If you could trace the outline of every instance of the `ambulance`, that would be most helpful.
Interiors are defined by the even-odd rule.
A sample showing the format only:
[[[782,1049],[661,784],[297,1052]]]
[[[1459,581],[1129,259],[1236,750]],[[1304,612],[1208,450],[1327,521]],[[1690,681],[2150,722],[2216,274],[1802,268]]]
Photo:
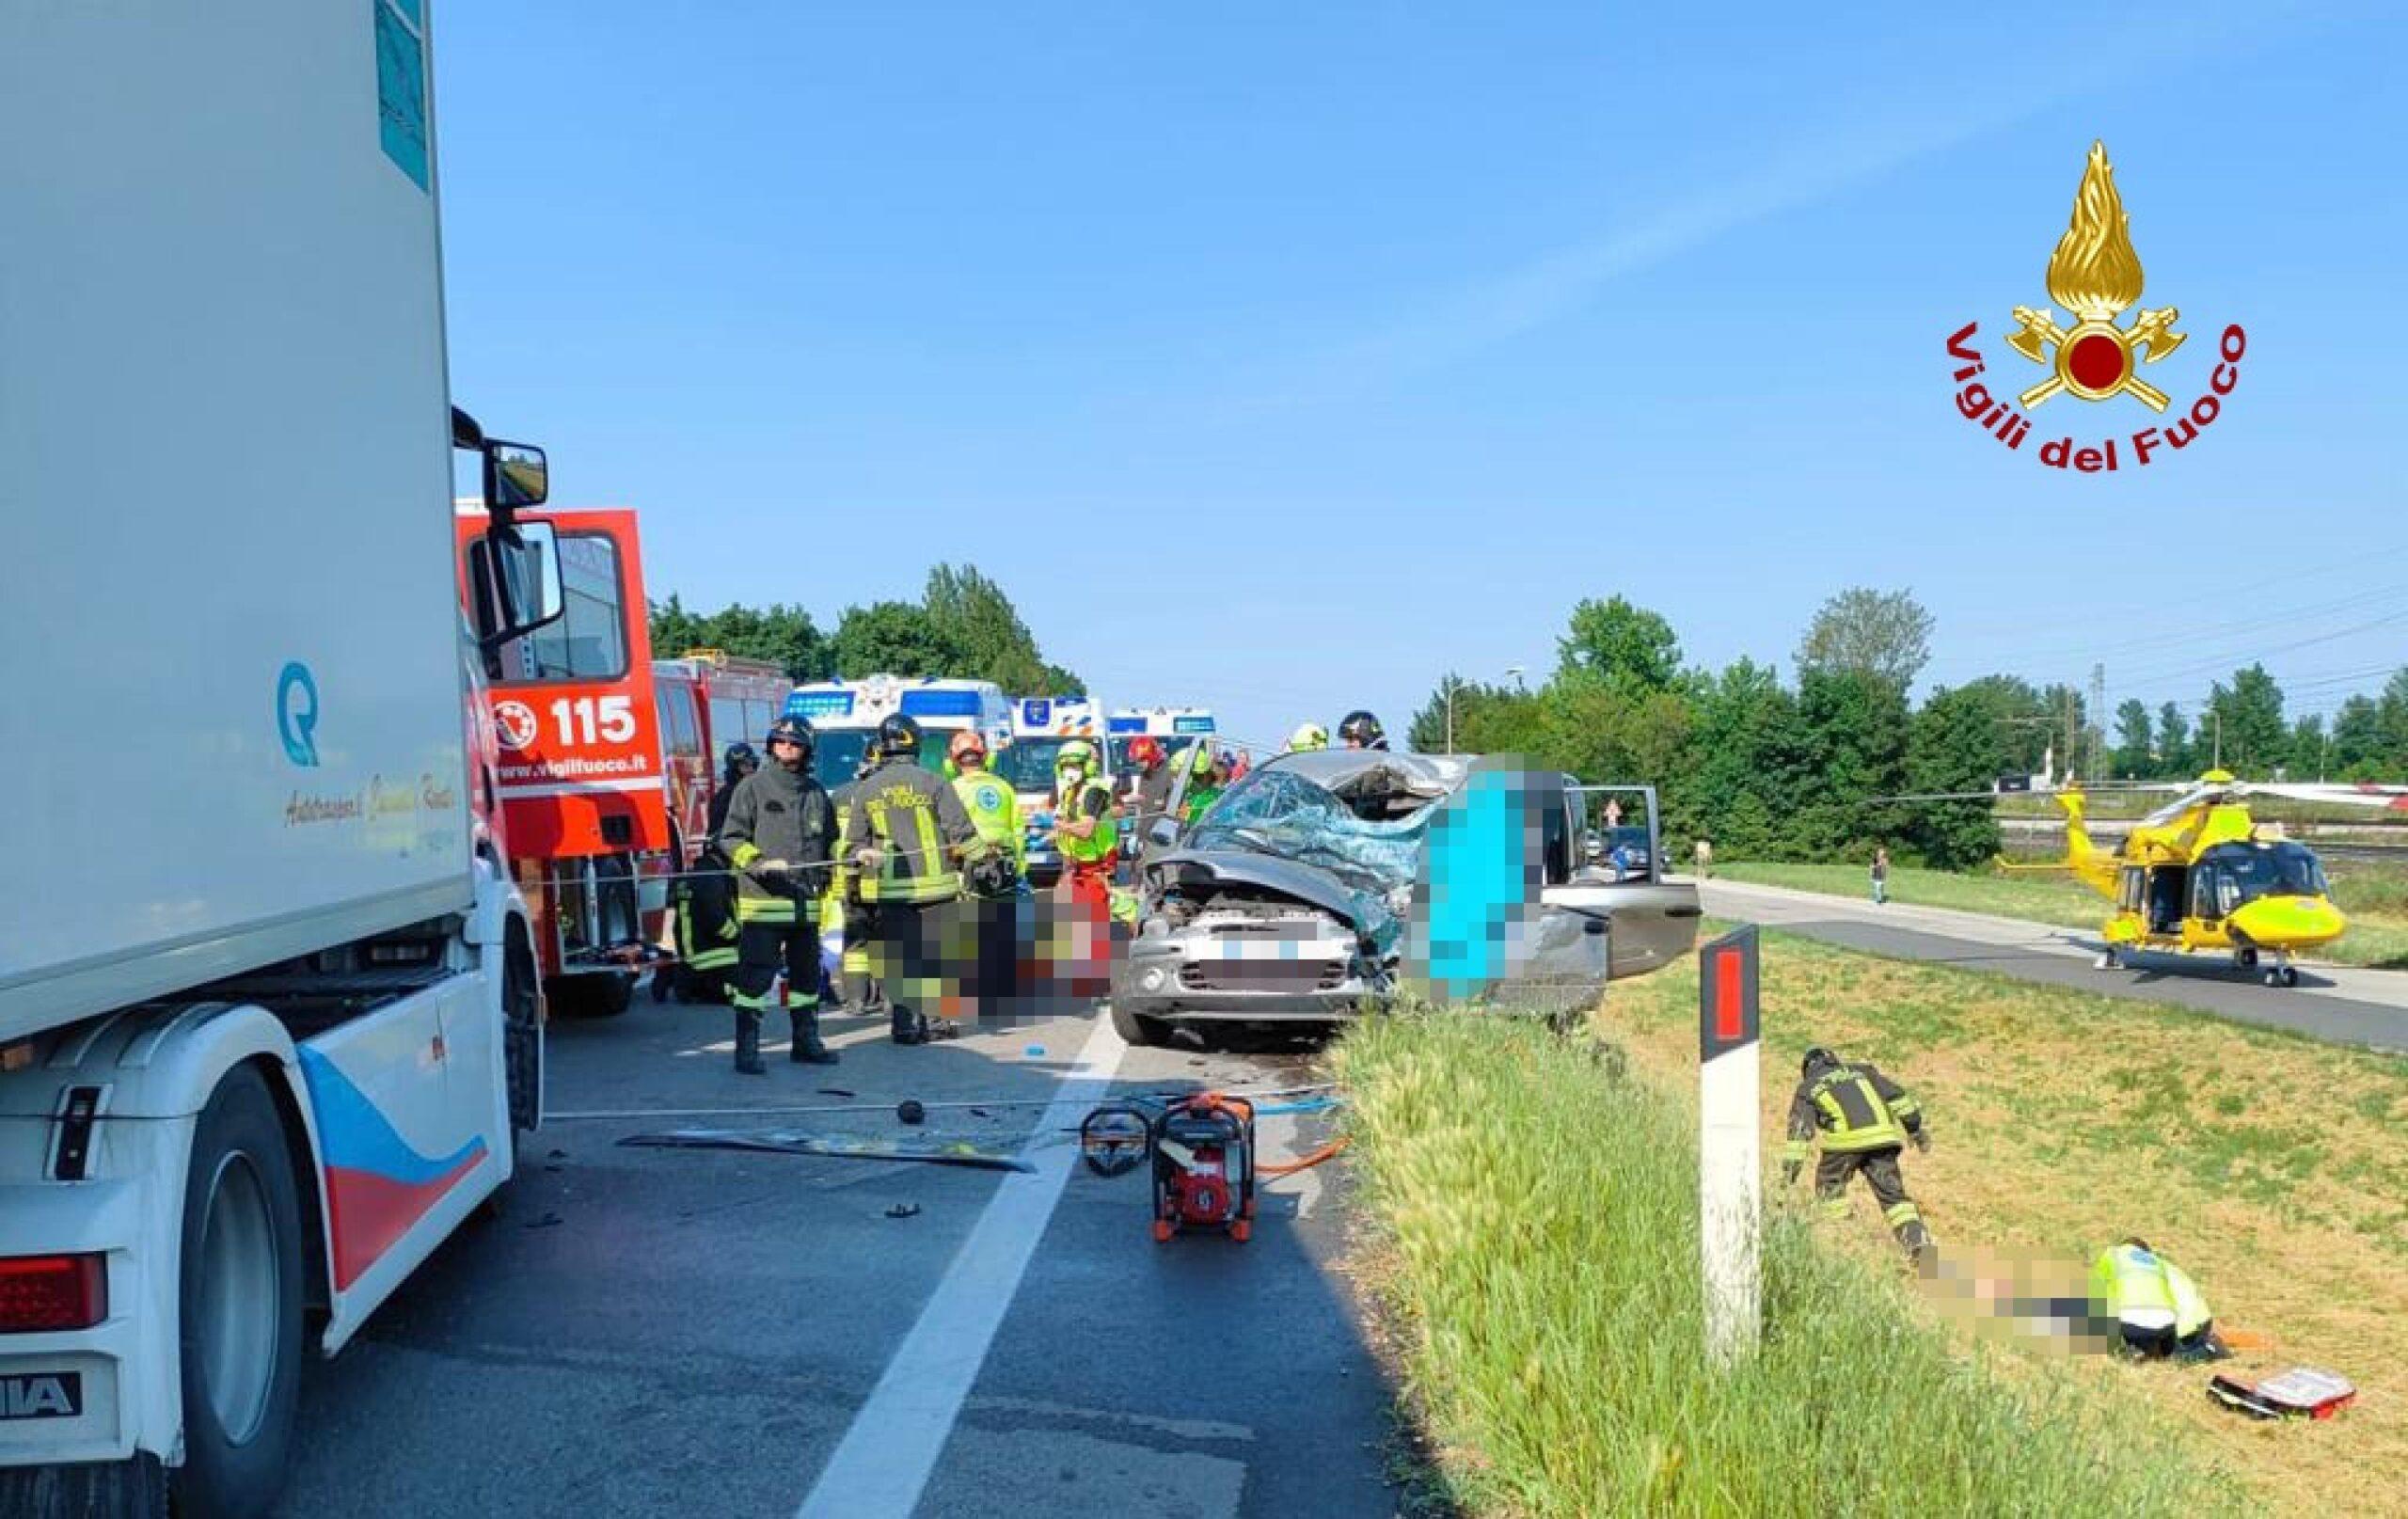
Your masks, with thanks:
[[[1128,745],[1135,738],[1144,735],[1156,738],[1170,754],[1190,749],[1196,740],[1210,740],[1218,732],[1215,718],[1210,709],[1198,706],[1157,706],[1147,708],[1124,707],[1112,712],[1107,723],[1112,765],[1117,773],[1133,771],[1136,767],[1128,756]]]
[[[993,757],[992,768],[1014,787],[1027,835],[1026,870],[1032,885],[1044,886],[1058,878],[1062,862],[1054,842],[1052,807],[1055,759],[1065,745],[1074,739],[1087,741],[1104,766],[1103,777],[1109,783],[1115,772],[1107,756],[1106,720],[1101,705],[1082,696],[1020,698],[1011,704],[1011,744]]]
[[[985,736],[990,753],[1003,747],[1011,734],[1011,706],[999,686],[991,682],[936,677],[875,674],[861,679],[811,682],[796,686],[785,699],[783,711],[807,719],[815,732],[815,774],[831,793],[854,780],[884,718],[897,713],[912,718],[922,731],[921,763],[935,773],[943,774],[951,735],[968,729]]]

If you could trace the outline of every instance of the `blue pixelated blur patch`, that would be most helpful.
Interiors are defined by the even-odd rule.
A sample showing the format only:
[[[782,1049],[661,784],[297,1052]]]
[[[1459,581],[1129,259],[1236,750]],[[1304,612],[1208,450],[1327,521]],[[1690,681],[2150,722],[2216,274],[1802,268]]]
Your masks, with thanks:
[[[1413,931],[1408,933],[1407,983],[1442,1001],[1472,1000],[1495,989],[1510,976],[1524,957],[1518,952],[1540,904],[1544,874],[1545,820],[1550,804],[1560,810],[1563,792],[1560,780],[1530,771],[1510,756],[1478,761],[1471,775],[1432,819],[1413,895]]]

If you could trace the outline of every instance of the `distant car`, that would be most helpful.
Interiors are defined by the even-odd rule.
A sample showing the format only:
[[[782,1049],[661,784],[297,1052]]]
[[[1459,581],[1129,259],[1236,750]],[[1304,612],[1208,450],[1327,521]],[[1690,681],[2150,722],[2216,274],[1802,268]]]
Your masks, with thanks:
[[[1654,873],[1654,862],[1648,829],[1642,826],[1624,826],[1612,828],[1606,858],[1617,882],[1652,879]]]
[[[1331,1023],[1388,1003],[1399,988],[1406,930],[1429,823],[1474,773],[1467,758],[1340,750],[1278,755],[1230,787],[1180,837],[1166,823],[1138,875],[1138,930],[1115,966],[1111,1005],[1116,1027],[1132,1043],[1160,1043],[1173,1024],[1190,1021]],[[1583,1005],[1608,978],[1643,973],[1682,956],[1694,941],[1700,905],[1693,885],[1614,886],[1600,866],[1576,866],[1570,827],[1553,832],[1539,913],[1509,988],[1584,985]]]

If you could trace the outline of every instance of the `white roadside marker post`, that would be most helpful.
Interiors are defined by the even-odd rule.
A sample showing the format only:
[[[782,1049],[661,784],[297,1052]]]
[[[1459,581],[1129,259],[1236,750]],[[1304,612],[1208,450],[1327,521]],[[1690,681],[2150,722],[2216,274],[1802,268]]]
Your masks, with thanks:
[[[1754,1350],[1760,1337],[1761,1126],[1760,1032],[1758,1004],[1758,929],[1749,924],[1700,948],[1700,1212],[1706,1352],[1712,1364],[1727,1367]]]

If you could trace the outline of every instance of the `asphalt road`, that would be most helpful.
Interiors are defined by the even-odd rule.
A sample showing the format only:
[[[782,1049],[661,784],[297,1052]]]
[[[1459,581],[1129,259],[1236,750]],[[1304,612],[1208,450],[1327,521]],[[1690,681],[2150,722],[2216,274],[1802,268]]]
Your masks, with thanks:
[[[1756,922],[1845,946],[1910,959],[1960,966],[2122,998],[2188,1007],[2235,1021],[2285,1030],[2329,1042],[2408,1052],[2408,973],[2303,965],[2297,989],[2270,988],[2219,957],[2155,954],[2131,957],[2127,968],[2110,971],[2094,966],[2103,941],[2085,932],[1893,900],[1887,905],[1782,888],[1713,880],[1701,889],[1706,912],[1725,920]]]
[[[553,1112],[859,1101],[880,1112],[800,1118],[554,1122],[528,1140],[498,1216],[467,1225],[337,1358],[309,1369],[293,1474],[279,1512],[291,1516],[798,1514],[882,1515],[1389,1516],[1399,1506],[1384,1477],[1390,1396],[1331,1260],[1340,1245],[1339,1166],[1267,1184],[1254,1240],[1150,1239],[1144,1171],[1107,1180],[1074,1163],[1071,1135],[1043,1131],[1085,1107],[1087,1090],[1280,1087],[1311,1080],[1311,1052],[1284,1044],[1242,1051],[1126,1050],[1096,1018],[1056,1018],[931,1047],[900,1050],[861,1018],[828,1021],[841,1067],[791,1066],[777,1043],[767,1081],[730,1073],[726,1010],[651,1004],[610,1021],[553,1025],[548,1102]],[[743,1127],[809,1125],[857,1136],[940,1133],[1014,1152],[1035,1140],[1036,1177],[858,1159],[620,1147],[623,1135],[700,1121]],[[1266,1159],[1303,1152],[1323,1136],[1323,1116],[1265,1117]],[[997,1103],[980,1114],[939,1110],[917,1131],[890,1116],[903,1097]],[[1083,1053],[1090,1067],[1112,1070],[1045,1111]]]

